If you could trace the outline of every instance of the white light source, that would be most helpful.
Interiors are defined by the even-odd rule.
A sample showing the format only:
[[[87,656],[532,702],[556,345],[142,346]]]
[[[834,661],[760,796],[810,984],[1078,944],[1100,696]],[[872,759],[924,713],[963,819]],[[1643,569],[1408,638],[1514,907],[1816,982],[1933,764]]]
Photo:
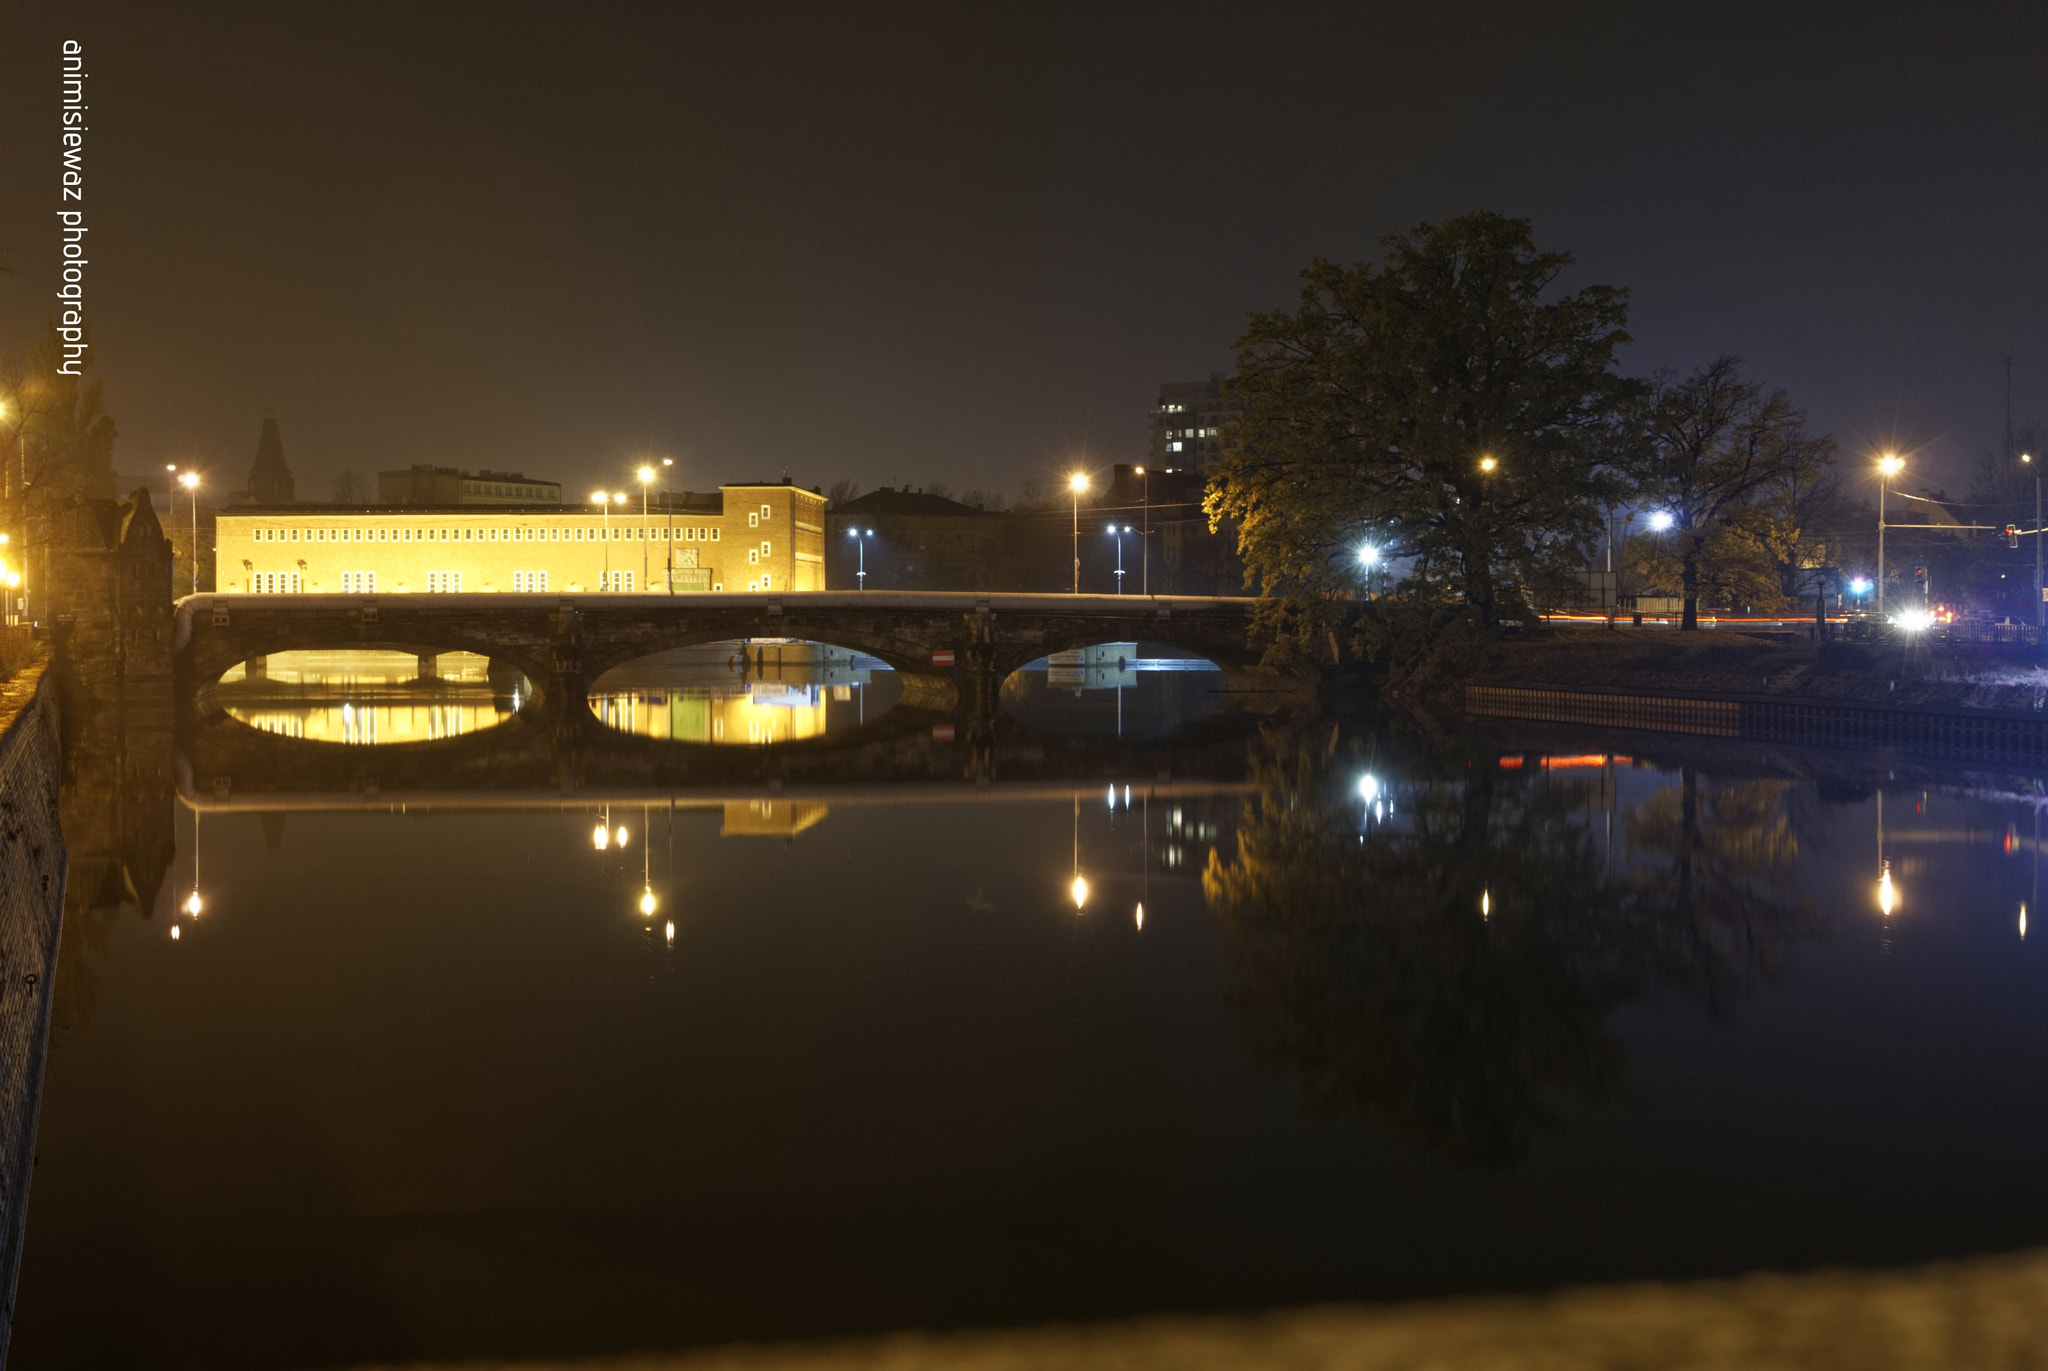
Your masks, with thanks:
[[[1892,623],[1909,632],[1921,632],[1931,627],[1934,621],[1932,614],[1922,608],[1902,611],[1891,618]]]
[[[1076,910],[1079,914],[1084,906],[1089,893],[1089,887],[1085,877],[1077,874],[1074,878],[1070,889],[1070,893],[1076,906]]]
[[[1358,793],[1362,800],[1369,803],[1376,799],[1380,791],[1380,784],[1376,777],[1369,773],[1361,776],[1357,784]]]
[[[593,844],[596,850],[603,851],[609,846],[609,831],[605,825],[599,824],[594,829],[592,835]]]
[[[651,917],[655,913],[657,906],[657,900],[650,888],[644,888],[639,904],[640,912],[645,916]]]
[[[1668,531],[1674,525],[1674,517],[1669,511],[1660,511],[1653,512],[1649,519],[1649,524],[1652,530],[1658,532]]]
[[[1365,545],[1359,549],[1358,558],[1362,565],[1370,567],[1377,562],[1379,555],[1378,549],[1370,545]]]
[[[1867,594],[1873,586],[1869,578],[1859,576],[1851,580],[1850,587],[1852,593],[1859,595]]]
[[[203,907],[203,903],[199,892],[195,889],[190,895],[185,903],[185,908],[188,914],[195,918],[201,914]]]

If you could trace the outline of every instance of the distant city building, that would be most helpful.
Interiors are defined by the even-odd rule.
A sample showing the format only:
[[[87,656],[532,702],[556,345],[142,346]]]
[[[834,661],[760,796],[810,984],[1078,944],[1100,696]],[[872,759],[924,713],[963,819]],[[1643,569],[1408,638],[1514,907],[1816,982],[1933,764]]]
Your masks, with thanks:
[[[1222,456],[1225,429],[1242,407],[1224,399],[1222,392],[1224,374],[1217,372],[1206,382],[1162,383],[1157,404],[1151,414],[1151,436],[1148,465],[1163,470],[1205,470]]]
[[[416,465],[403,469],[377,473],[377,497],[379,504],[425,506],[560,504],[561,484],[527,477],[521,472],[463,471],[453,467]]]
[[[217,585],[227,593],[358,593],[674,591],[753,592],[824,589],[824,496],[788,483],[724,485],[717,493],[655,495],[643,515],[640,499],[610,507],[538,503],[489,509],[472,506],[242,506],[217,514]]]
[[[263,422],[257,450],[247,483],[247,499],[249,503],[263,505],[291,504],[295,498],[295,482],[285,459],[278,423],[274,416],[266,415]]]
[[[833,568],[830,583],[834,588],[861,589],[859,571],[864,557],[869,565],[868,587],[897,589],[990,590],[1009,588],[1002,580],[1008,521],[979,507],[917,490],[884,487],[834,506],[826,518],[828,553]]]
[[[826,516],[827,585],[833,589],[861,589],[859,570],[865,561],[867,589],[1056,592],[1072,588],[1076,537],[1076,511],[1064,500],[1024,510],[991,511],[921,491],[885,487],[834,507]],[[1202,479],[1193,472],[1159,470],[1119,464],[1107,486],[1091,493],[1079,506],[1078,539],[1083,591],[1113,594],[1121,542],[1124,593],[1140,593],[1148,585],[1154,594],[1242,594],[1243,568],[1235,553],[1235,529],[1212,533],[1201,507]]]

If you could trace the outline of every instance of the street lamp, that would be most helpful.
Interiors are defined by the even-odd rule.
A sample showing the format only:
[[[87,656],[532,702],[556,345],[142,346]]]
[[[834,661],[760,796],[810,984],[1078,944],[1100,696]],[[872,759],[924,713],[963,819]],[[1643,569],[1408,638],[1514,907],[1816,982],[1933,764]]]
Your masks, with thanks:
[[[1490,475],[1496,468],[1497,464],[1496,459],[1491,456],[1483,456],[1478,464],[1481,472]]]
[[[672,458],[662,458],[666,523],[665,538],[665,562],[667,569],[667,585],[669,593],[673,596],[674,590],[673,495],[671,482],[667,478],[671,476],[674,463]]]
[[[1367,594],[1371,594],[1373,570],[1379,561],[1379,550],[1374,546],[1368,544],[1361,547],[1358,553],[1358,559],[1365,572]]]
[[[648,512],[648,502],[649,488],[656,475],[652,466],[643,466],[638,469],[637,478],[642,486],[643,502],[643,515],[642,544],[643,564],[641,580],[641,588],[645,590],[648,577],[648,554],[646,546],[649,531]]]
[[[1143,513],[1141,539],[1142,593],[1149,597],[1149,474],[1146,467],[1140,466],[1135,469],[1135,474],[1141,478],[1142,488]]]
[[[2035,600],[2037,636],[2036,645],[2038,650],[2042,643],[2044,623],[2048,623],[2048,609],[2048,596],[2044,596],[2042,529],[2042,487],[2040,467],[2034,463],[2030,453],[2022,453],[2019,460],[2033,470],[2036,495],[2036,525],[2034,531],[2036,551]]]
[[[1668,511],[1661,510],[1651,513],[1649,520],[1650,529],[1655,532],[1665,532],[1670,530],[1675,522],[1675,516]]]
[[[1880,504],[1878,516],[1877,612],[1881,621],[1884,613],[1885,580],[1886,576],[1884,542],[1885,526],[1885,502],[1889,480],[1903,468],[1903,460],[1894,453],[1884,453],[1877,464],[1880,477]]]
[[[1121,595],[1125,573],[1122,562],[1121,541],[1122,535],[1131,533],[1133,530],[1127,525],[1120,526],[1113,522],[1107,526],[1107,534],[1116,539],[1117,559],[1116,577],[1117,593]]]
[[[1089,480],[1085,473],[1077,472],[1070,477],[1069,484],[1073,499],[1073,593],[1079,595],[1080,561],[1078,550],[1078,502],[1080,494],[1088,490]]]
[[[188,560],[191,580],[190,593],[197,594],[198,539],[197,489],[200,483],[200,477],[196,472],[188,471],[178,479],[187,490],[191,507],[192,531]]]
[[[858,580],[857,589],[865,591],[864,549],[866,541],[874,535],[872,528],[864,531],[857,527],[851,527],[847,530],[848,536],[855,539],[859,556],[857,576]]]

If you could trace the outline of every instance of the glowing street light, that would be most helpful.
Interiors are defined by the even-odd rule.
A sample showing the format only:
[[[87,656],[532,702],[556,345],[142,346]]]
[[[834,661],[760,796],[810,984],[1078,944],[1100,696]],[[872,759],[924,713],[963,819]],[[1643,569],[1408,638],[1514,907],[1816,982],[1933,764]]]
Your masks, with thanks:
[[[1112,522],[1107,527],[1107,534],[1115,539],[1117,554],[1116,580],[1117,594],[1122,595],[1124,572],[1122,560],[1122,535],[1131,533],[1133,530],[1127,525],[1120,526]]]
[[[865,587],[865,572],[864,561],[866,541],[874,536],[874,530],[870,529],[863,530],[857,527],[851,527],[847,529],[848,536],[855,539],[858,553],[858,583],[857,588],[864,591]]]
[[[1089,893],[1089,886],[1085,877],[1077,874],[1074,878],[1070,887],[1070,894],[1075,906],[1077,915],[1081,913]]]
[[[1894,885],[1887,860],[1881,871],[1877,894],[1877,902],[1882,915],[1888,918],[1898,907],[1900,902],[1898,893]]]
[[[594,848],[601,852],[606,850],[610,843],[609,827],[601,823],[593,829],[592,838]]]
[[[1885,518],[1885,500],[1890,480],[1902,470],[1904,465],[1903,459],[1894,453],[1881,454],[1878,464],[1880,479],[1880,504],[1878,514],[1878,556],[1876,609],[1881,618],[1884,612],[1885,556],[1884,550]]]
[[[1078,506],[1079,496],[1089,488],[1089,478],[1085,473],[1075,472],[1070,476],[1069,485],[1073,501],[1073,593],[1079,595],[1080,561],[1078,550]]]
[[[2030,453],[2020,453],[2019,461],[2027,466],[2033,471],[2036,496],[2036,517],[2033,535],[2035,539],[2036,557],[2034,598],[2036,612],[2037,650],[2048,631],[2048,597],[2043,596],[2043,587],[2048,585],[2043,572],[2043,535],[2042,530],[2043,512],[2041,471]]]
[[[1490,474],[1496,470],[1497,462],[1493,456],[1483,456],[1479,463],[1479,469],[1484,473]]]
[[[194,889],[185,902],[185,910],[190,916],[195,918],[199,917],[203,909],[203,902],[197,889]]]
[[[647,587],[648,573],[649,511],[648,507],[649,489],[656,476],[653,466],[642,465],[635,474],[642,487],[643,516],[642,545],[643,564],[641,579],[641,587],[644,591]]]
[[[639,901],[639,909],[643,917],[652,917],[656,911],[658,902],[650,887],[643,887],[643,893]]]
[[[1648,522],[1651,529],[1655,532],[1665,532],[1671,529],[1675,522],[1675,517],[1671,512],[1660,510],[1651,514]]]

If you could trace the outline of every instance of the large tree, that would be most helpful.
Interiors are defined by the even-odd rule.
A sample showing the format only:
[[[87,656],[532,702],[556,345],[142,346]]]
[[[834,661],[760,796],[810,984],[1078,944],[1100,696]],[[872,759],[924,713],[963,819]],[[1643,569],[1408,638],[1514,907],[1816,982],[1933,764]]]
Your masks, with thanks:
[[[1529,221],[1482,211],[1384,238],[1381,263],[1343,267],[1321,259],[1306,269],[1297,307],[1254,316],[1239,343],[1230,392],[1244,407],[1233,442],[1211,480],[1206,507],[1214,527],[1235,521],[1248,576],[1262,595],[1283,600],[1286,625],[1303,642],[1322,638],[1335,604],[1357,587],[1356,552],[1369,540],[1387,557],[1416,557],[1415,588],[1439,590],[1485,627],[1527,607],[1527,593],[1546,565],[1582,553],[1599,525],[1614,448],[1617,413],[1640,386],[1615,373],[1615,350],[1625,342],[1627,291],[1597,284],[1561,296],[1552,289],[1573,260],[1568,254],[1537,251]]]
[[[111,457],[118,429],[105,408],[103,382],[60,371],[62,354],[53,321],[28,353],[0,360],[0,524],[17,526],[31,507],[73,496],[108,498],[117,492]],[[86,369],[93,364],[88,352]]]
[[[1832,461],[1836,445],[1830,436],[1807,434],[1804,416],[1783,393],[1742,378],[1739,357],[1723,356],[1683,377],[1668,371],[1659,374],[1642,412],[1641,498],[1648,507],[1667,517],[1669,526],[1633,549],[1645,574],[1676,586],[1683,599],[1682,629],[1697,629],[1701,590],[1715,590],[1741,601],[1774,600],[1780,593],[1779,565],[1792,560],[1802,490],[1811,490]]]

